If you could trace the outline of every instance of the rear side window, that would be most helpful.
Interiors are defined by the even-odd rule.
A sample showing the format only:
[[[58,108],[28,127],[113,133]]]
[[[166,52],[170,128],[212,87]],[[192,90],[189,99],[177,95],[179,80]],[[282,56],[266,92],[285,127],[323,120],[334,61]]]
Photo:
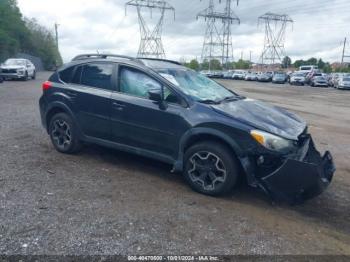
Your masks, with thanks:
[[[59,77],[62,81],[66,83],[70,83],[74,69],[74,67],[70,67],[60,72],[59,73]]]
[[[81,77],[81,84],[84,85],[108,90],[112,90],[112,78],[114,66],[114,64],[100,63],[90,63],[92,64],[88,64],[84,65],[83,70]]]
[[[73,76],[71,80],[71,83],[76,84],[80,84],[81,82],[81,78],[83,66],[77,66],[73,74]]]

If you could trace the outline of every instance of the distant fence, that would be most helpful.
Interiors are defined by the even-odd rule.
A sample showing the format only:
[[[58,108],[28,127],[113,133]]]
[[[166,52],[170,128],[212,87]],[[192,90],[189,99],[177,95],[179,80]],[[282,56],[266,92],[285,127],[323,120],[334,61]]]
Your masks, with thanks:
[[[36,71],[44,71],[44,68],[41,58],[33,56],[28,54],[23,53],[19,53],[14,57],[17,58],[21,58],[30,60],[35,66],[36,67]]]

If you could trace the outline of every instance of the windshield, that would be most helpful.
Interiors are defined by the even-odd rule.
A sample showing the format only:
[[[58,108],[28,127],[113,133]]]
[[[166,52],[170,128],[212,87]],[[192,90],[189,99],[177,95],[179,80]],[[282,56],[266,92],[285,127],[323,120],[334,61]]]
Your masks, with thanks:
[[[187,69],[157,69],[157,72],[166,79],[181,89],[184,93],[188,95],[195,100],[200,102],[207,101],[219,102],[227,98],[232,97],[239,97],[238,95],[228,90],[214,81],[194,71]]]
[[[25,65],[25,61],[23,60],[9,59],[10,60],[6,60],[4,64],[4,65],[9,66],[23,66]]]
[[[299,77],[304,77],[304,74],[300,73],[296,74],[295,74],[292,76]]]

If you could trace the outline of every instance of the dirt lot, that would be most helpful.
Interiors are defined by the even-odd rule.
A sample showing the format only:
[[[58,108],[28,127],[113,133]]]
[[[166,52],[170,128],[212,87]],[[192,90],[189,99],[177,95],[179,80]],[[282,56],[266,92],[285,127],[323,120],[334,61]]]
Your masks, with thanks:
[[[273,103],[298,113],[308,121],[319,150],[330,149],[334,155],[338,170],[331,186],[323,195],[300,206],[292,207],[284,205],[271,206],[262,194],[246,186],[242,186],[232,196],[225,198],[212,198],[192,192],[179,176],[170,173],[170,166],[146,159],[95,146],[87,148],[78,155],[70,156],[59,154],[53,148],[39,121],[38,100],[41,93],[40,84],[49,74],[40,74],[37,81],[19,82],[12,81],[0,84],[0,254],[205,254],[350,254],[350,92],[330,89],[252,83],[240,81],[222,81],[227,86],[233,88],[241,94]]]

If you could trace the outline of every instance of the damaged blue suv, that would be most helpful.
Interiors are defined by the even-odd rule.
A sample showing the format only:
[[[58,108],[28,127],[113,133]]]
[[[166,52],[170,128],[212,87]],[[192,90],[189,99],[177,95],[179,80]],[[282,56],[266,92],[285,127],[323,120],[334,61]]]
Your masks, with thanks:
[[[141,155],[171,164],[174,172],[182,172],[185,179],[195,191],[214,196],[232,192],[240,177],[245,177],[249,185],[260,188],[275,200],[279,199],[292,203],[299,202],[316,196],[323,192],[331,182],[335,169],[331,154],[327,151],[323,156],[318,152],[303,120],[297,116],[283,109],[268,105],[262,102],[241,96],[198,73],[187,68],[176,62],[166,60],[128,57],[115,55],[89,54],[78,56],[58,70],[43,85],[43,94],[39,101],[42,123],[47,131],[56,150],[63,153],[76,153],[84,143],[93,143]]]

